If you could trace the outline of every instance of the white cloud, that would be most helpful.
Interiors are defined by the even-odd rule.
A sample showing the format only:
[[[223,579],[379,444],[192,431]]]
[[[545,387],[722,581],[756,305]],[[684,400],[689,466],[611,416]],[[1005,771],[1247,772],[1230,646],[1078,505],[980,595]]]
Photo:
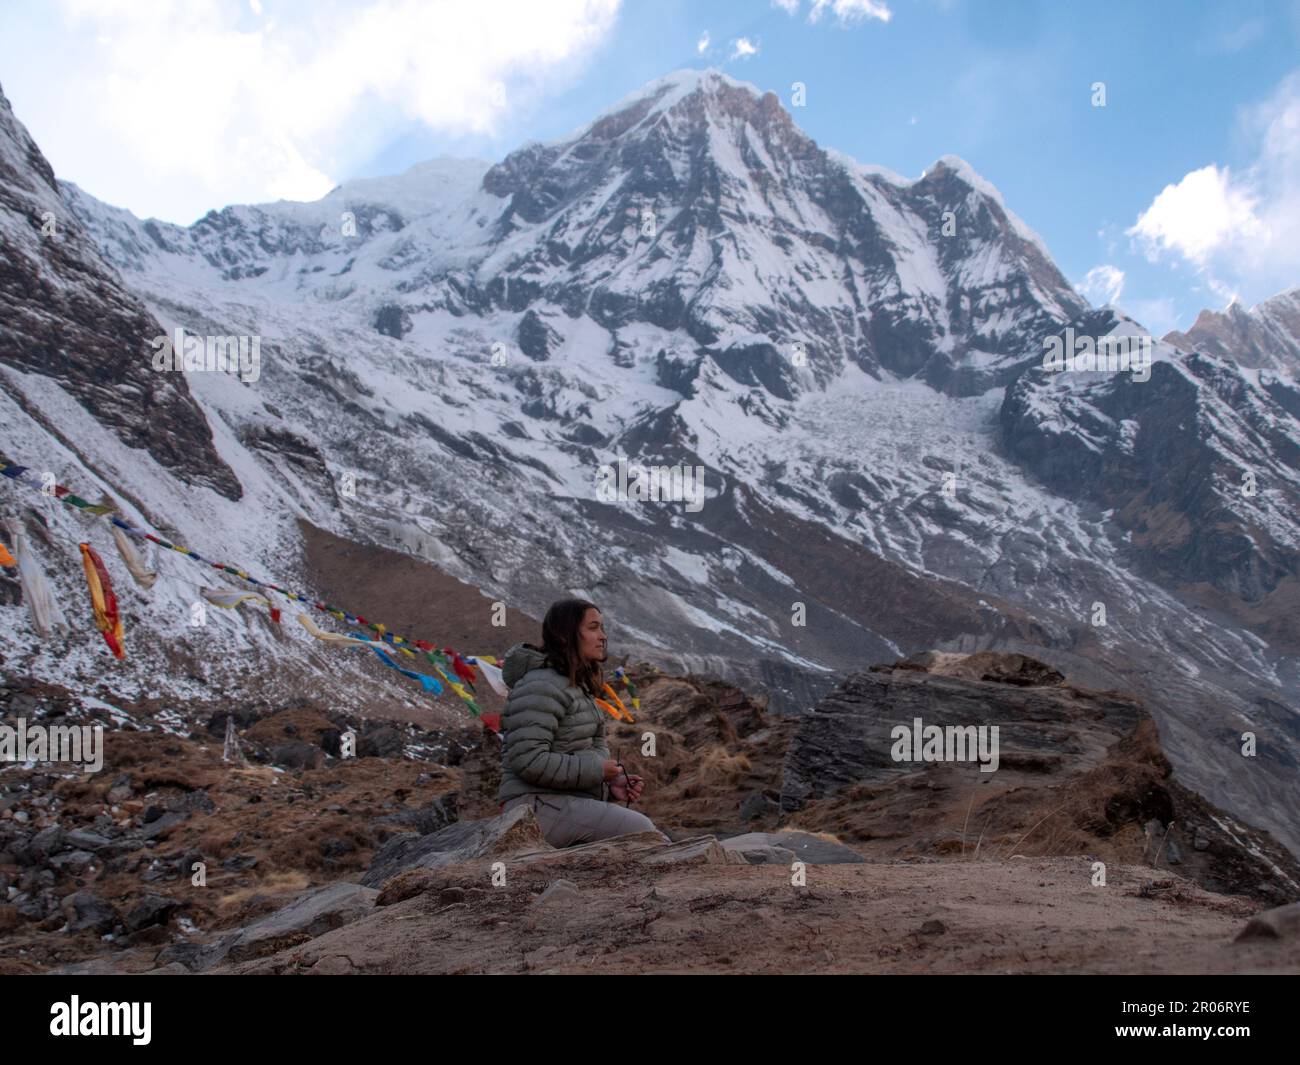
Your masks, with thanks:
[[[544,5],[481,0],[469,5],[442,0],[372,0],[351,6],[330,2],[261,14],[257,0],[246,7],[208,0],[168,3],[145,0],[61,0],[57,36],[62,54],[21,114],[60,175],[72,178],[101,200],[186,224],[208,209],[234,202],[317,198],[415,122],[450,136],[493,134],[512,99],[537,100],[569,80],[611,32],[620,0],[549,0]]]
[[[836,16],[841,25],[846,25],[852,22],[873,19],[886,22],[892,19],[892,12],[882,0],[811,0],[807,18],[809,22],[815,23],[819,21],[828,9]],[[797,16],[800,9],[800,0],[772,0],[773,6],[779,7],[792,16]]]
[[[892,17],[892,13],[885,3],[876,0],[813,0],[808,21],[817,22],[827,8],[831,9],[841,23],[845,23],[865,19],[876,19],[887,23]]]
[[[697,54],[702,55],[708,51],[710,40],[710,35],[708,31],[704,31],[699,39],[697,43]]]
[[[1207,266],[1212,255],[1243,237],[1257,238],[1264,228],[1255,213],[1256,199],[1241,182],[1234,183],[1228,170],[1212,164],[1187,174],[1177,185],[1167,185],[1126,233],[1139,238],[1153,262],[1164,252],[1172,250],[1199,267]]]
[[[1269,99],[1243,112],[1238,132],[1244,143],[1256,145],[1255,160],[1238,172],[1212,163],[1190,173],[1160,192],[1127,233],[1135,238],[1150,259],[1169,257],[1189,263],[1216,294],[1228,300],[1244,289],[1254,300],[1300,283],[1300,74],[1298,70],[1283,80]]]
[[[1264,19],[1256,18],[1246,21],[1232,31],[1224,35],[1220,42],[1222,49],[1228,52],[1237,52],[1253,44],[1264,37],[1268,27]]]
[[[733,48],[731,56],[732,60],[749,58],[758,54],[759,50],[758,44],[745,37],[740,37],[732,41]]]
[[[1076,288],[1095,306],[1117,303],[1122,292],[1125,279],[1125,273],[1113,265],[1103,264],[1089,270],[1083,281]]]

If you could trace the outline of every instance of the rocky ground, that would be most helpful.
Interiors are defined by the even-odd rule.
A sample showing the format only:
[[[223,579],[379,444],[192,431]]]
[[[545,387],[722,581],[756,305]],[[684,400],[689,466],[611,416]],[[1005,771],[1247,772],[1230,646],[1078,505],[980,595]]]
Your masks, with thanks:
[[[636,724],[610,726],[611,748],[649,781],[642,808],[675,842],[633,837],[558,851],[546,845],[527,809],[497,817],[498,739],[479,724],[454,729],[411,721],[353,721],[311,704],[190,709],[145,705],[90,706],[63,690],[11,683],[0,691],[5,720],[105,722],[105,769],[94,775],[14,764],[0,770],[0,972],[401,972],[634,971],[855,972],[1300,972],[1298,863],[1266,835],[1235,822],[1174,780],[1151,721],[1131,698],[1077,688],[1031,659],[1008,655],[928,656],[851,676],[808,716],[782,717],[714,678],[633,671],[643,703]],[[889,758],[888,728],[919,713],[928,722],[998,723],[1003,733],[999,772],[982,775],[974,765],[900,765]],[[358,758],[338,758],[341,730],[359,733]],[[1234,942],[1253,915],[1273,911],[1261,934]],[[230,716],[242,757],[222,758]]]

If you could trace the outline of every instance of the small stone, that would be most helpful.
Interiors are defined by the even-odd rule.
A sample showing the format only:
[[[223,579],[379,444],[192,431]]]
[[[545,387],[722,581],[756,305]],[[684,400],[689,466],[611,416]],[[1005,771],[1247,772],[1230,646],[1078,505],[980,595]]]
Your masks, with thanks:
[[[135,932],[153,925],[165,924],[172,911],[176,909],[178,902],[165,896],[150,894],[129,911],[125,921],[128,931]]]
[[[118,919],[117,911],[106,901],[91,891],[83,889],[76,892],[64,902],[65,911],[70,911],[68,931],[75,932],[89,929],[101,934],[109,932]]]
[[[356,972],[355,968],[347,957],[339,955],[328,955],[318,960],[308,971],[312,974],[319,975],[348,975]]]
[[[947,930],[945,923],[937,919],[929,919],[920,927],[920,933],[924,935],[945,934]]]
[[[111,841],[102,834],[86,829],[74,829],[66,834],[67,842],[73,846],[80,849],[94,851],[109,845]]]
[[[76,876],[86,871],[94,860],[94,854],[84,850],[76,850],[58,855],[49,859],[50,866],[66,874]]]
[[[551,882],[538,898],[532,901],[534,906],[547,906],[555,904],[564,904],[576,900],[579,896],[579,890],[576,884],[566,879],[560,878]]]

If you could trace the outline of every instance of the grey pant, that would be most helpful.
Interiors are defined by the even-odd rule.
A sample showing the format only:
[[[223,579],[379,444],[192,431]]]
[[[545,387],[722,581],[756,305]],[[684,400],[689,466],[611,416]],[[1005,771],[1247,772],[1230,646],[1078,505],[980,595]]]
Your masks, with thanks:
[[[650,819],[640,812],[618,804],[577,795],[541,794],[530,793],[507,800],[502,812],[526,803],[532,808],[547,842],[558,848],[600,840],[619,835],[649,831],[659,831]],[[671,842],[668,836],[660,832],[665,842]]]

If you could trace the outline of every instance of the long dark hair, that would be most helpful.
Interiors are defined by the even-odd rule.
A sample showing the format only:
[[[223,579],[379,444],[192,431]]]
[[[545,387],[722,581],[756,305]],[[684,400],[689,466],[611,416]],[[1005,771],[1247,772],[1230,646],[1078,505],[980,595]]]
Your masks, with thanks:
[[[594,603],[580,598],[567,598],[555,602],[550,606],[543,620],[541,650],[545,653],[550,667],[562,675],[567,676],[571,684],[585,690],[594,696],[602,694],[604,685],[603,672],[600,663],[586,660],[580,654],[579,631],[583,619],[588,609],[599,609]]]

